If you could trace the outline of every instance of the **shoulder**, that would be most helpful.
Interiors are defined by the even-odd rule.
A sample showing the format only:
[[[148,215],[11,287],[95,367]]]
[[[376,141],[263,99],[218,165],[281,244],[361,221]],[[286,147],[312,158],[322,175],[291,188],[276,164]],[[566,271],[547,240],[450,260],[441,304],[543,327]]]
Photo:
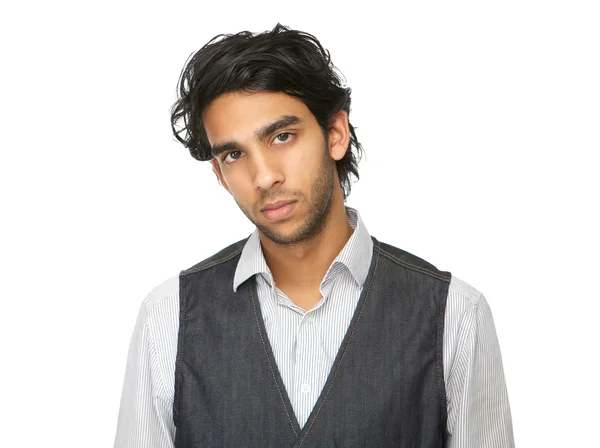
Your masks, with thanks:
[[[157,308],[159,309],[179,307],[179,296],[180,276],[206,269],[233,258],[241,252],[248,238],[244,238],[224,248],[213,254],[189,268],[181,271],[177,275],[173,275],[155,286],[148,292],[142,304],[144,311],[148,314],[155,312]]]
[[[448,302],[452,301],[460,304],[466,307],[472,308],[477,306],[483,295],[480,291],[468,283],[452,274],[448,292]]]
[[[198,263],[187,269],[182,271],[181,274],[185,275],[207,269],[225,262],[238,256],[242,251],[249,237],[246,237],[220,250],[216,253],[206,258]]]
[[[424,259],[398,247],[392,245],[375,239],[377,249],[381,255],[392,263],[410,270],[416,273],[435,278],[449,283],[451,275],[450,272],[439,270],[435,265]]]
[[[444,374],[446,379],[450,378],[450,373],[459,361],[461,350],[470,338],[474,337],[474,333],[476,329],[478,308],[485,298],[481,292],[472,285],[453,275],[452,276],[448,290],[445,314],[444,331],[443,341],[444,341],[443,355],[444,359]]]
[[[457,277],[452,275],[448,290],[445,317],[446,334],[449,336],[456,332],[468,330],[473,328],[476,322],[476,317],[479,308],[485,299],[484,295],[472,285]]]
[[[446,333],[451,339],[455,333],[465,333],[457,338],[462,340],[466,336],[473,338],[480,339],[486,334],[494,333],[495,329],[490,305],[485,295],[479,290],[462,280],[453,276],[450,284],[447,298],[445,322],[447,327]]]
[[[165,306],[174,301],[178,304],[179,288],[179,275],[175,275],[170,277],[154,287],[146,296],[142,304],[145,309],[146,313],[152,313],[157,306],[160,308]]]
[[[152,365],[156,367],[156,375],[163,387],[166,398],[172,402],[174,394],[174,372],[177,347],[177,341],[179,325],[179,275],[173,275],[155,286],[146,296],[141,305],[138,320],[138,327],[144,343],[149,351]]]

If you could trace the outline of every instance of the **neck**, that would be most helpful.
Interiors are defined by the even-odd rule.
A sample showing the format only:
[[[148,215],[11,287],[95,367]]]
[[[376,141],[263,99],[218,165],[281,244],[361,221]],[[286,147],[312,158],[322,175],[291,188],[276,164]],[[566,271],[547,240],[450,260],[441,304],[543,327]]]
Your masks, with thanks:
[[[280,245],[268,239],[259,231],[264,257],[278,287],[285,287],[317,289],[331,264],[346,244],[354,230],[348,221],[344,204],[341,195],[335,194],[331,207],[329,216],[323,229],[312,239],[295,244],[287,245]]]

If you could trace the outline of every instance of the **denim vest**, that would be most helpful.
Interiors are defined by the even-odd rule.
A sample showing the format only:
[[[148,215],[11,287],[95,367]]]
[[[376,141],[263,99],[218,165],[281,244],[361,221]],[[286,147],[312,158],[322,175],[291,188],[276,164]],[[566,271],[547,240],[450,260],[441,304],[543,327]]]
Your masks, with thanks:
[[[447,436],[447,412],[442,360],[442,342],[446,302],[451,274],[409,253],[371,237],[373,241],[373,258],[357,306],[324,387],[304,427],[300,429],[273,355],[258,302],[255,276],[248,279],[233,293],[233,277],[246,239],[236,242],[207,259],[180,273],[180,316],[173,406],[177,448],[226,447],[443,447]]]

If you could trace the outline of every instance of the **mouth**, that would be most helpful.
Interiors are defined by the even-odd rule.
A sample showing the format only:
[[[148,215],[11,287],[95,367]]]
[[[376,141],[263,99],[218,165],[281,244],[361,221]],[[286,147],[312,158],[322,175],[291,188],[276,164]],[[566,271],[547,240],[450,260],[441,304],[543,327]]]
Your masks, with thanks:
[[[266,218],[270,220],[279,220],[284,218],[288,216],[292,211],[295,207],[296,201],[280,201],[275,203],[266,205],[262,211]]]

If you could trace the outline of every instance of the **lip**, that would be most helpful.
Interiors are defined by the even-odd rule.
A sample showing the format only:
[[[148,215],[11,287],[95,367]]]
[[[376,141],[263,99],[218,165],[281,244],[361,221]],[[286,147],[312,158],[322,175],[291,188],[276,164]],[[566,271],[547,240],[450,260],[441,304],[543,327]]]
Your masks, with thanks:
[[[266,208],[262,210],[263,213],[267,219],[272,220],[278,220],[282,219],[286,217],[291,213],[295,206],[296,201],[280,201],[269,205],[266,207],[272,207],[274,206],[278,208]]]
[[[262,211],[280,208],[281,207],[287,204],[289,204],[296,201],[292,200],[282,200],[284,201],[279,201],[265,205],[265,207],[263,207]]]

